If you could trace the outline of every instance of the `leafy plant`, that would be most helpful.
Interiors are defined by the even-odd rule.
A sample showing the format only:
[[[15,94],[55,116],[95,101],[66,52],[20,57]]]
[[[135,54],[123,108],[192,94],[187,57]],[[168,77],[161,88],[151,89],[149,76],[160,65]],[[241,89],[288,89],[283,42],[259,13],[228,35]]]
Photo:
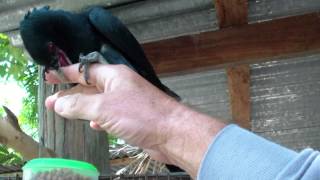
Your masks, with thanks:
[[[0,109],[0,118],[3,117],[5,112],[4,111],[1,107]]]
[[[27,124],[33,128],[37,128],[37,97],[38,91],[37,93],[38,79],[38,67],[27,59],[22,49],[15,47],[11,46],[9,39],[6,35],[0,33],[0,77],[1,77],[7,80],[10,78],[12,78],[17,81],[19,85],[26,89],[27,95],[23,100],[23,110],[19,117],[20,123]]]
[[[38,73],[38,69],[36,65],[30,62],[24,53],[22,49],[15,47],[11,46],[9,39],[6,35],[0,33],[0,77],[5,80],[13,79],[18,82],[18,84],[26,90],[27,94],[22,103],[23,105],[21,114],[19,116],[19,122],[23,129],[27,128],[29,132],[35,132],[38,123],[37,110],[37,99]],[[22,164],[22,157],[12,149],[8,148],[4,145],[0,145],[0,164]],[[0,109],[0,116],[4,115],[1,107]],[[32,136],[35,137],[34,133]]]
[[[20,155],[9,148],[8,148],[4,145],[0,145],[0,164],[7,165],[18,164],[20,164],[18,165],[23,164],[23,160],[21,156]]]

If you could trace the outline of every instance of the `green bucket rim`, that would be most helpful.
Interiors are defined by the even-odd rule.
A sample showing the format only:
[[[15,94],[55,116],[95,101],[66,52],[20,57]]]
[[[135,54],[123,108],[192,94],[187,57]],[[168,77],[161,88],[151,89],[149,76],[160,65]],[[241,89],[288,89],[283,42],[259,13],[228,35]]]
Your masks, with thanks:
[[[86,170],[95,171],[93,172],[99,173],[95,166],[92,165],[92,164],[85,162],[76,160],[72,160],[60,158],[37,158],[30,161],[22,167],[23,170],[27,169],[31,169],[36,170],[36,169],[53,168],[64,168]]]

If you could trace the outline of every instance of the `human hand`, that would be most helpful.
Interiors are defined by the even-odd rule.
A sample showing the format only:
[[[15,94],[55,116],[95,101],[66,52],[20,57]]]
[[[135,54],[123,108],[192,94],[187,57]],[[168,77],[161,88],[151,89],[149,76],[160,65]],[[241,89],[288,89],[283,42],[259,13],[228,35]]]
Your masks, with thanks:
[[[163,134],[168,134],[167,122],[175,108],[175,100],[163,93],[130,69],[122,65],[108,65],[94,64],[90,66],[89,77],[90,85],[87,84],[83,77],[83,74],[78,71],[78,65],[73,65],[62,69],[66,77],[70,83],[80,83],[71,89],[59,92],[47,98],[46,103],[47,108],[53,109],[60,115],[69,119],[83,119],[90,120],[90,126],[95,129],[101,129],[124,139],[129,143],[140,147],[144,149],[154,158],[163,162],[170,163],[165,156],[158,151],[160,145],[165,144],[167,136],[163,136]],[[49,73],[45,78],[51,83],[60,83],[53,74]]]
[[[89,67],[89,86],[85,81],[82,73],[78,71],[78,64],[66,67],[61,68],[63,72],[70,83],[78,83],[78,85],[70,89],[56,93],[46,99],[46,105],[48,109],[53,109],[60,115],[68,119],[84,119],[90,121],[90,126],[95,129],[102,129],[123,139],[130,144],[138,146],[144,149],[152,158],[167,164],[173,164],[178,166],[185,170],[193,177],[195,177],[200,166],[200,163],[212,139],[225,125],[215,119],[195,111],[181,104],[155,87],[129,68],[123,65],[110,65],[94,64]],[[46,77],[49,83],[59,83],[59,80],[50,72]]]

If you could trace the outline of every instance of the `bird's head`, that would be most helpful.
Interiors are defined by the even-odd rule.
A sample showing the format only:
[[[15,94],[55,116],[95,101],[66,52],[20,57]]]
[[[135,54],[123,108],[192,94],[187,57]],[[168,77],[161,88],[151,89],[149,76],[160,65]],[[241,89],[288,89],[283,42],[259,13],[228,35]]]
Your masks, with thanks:
[[[68,57],[67,53],[70,48],[68,41],[62,32],[59,31],[59,26],[62,26],[64,21],[63,14],[62,12],[54,11],[49,10],[49,8],[45,7],[40,9],[35,9],[31,12],[28,12],[25,17],[20,23],[20,33],[25,47],[35,62],[38,64],[46,67],[46,69],[58,69],[59,67],[66,66],[71,64],[70,57]]]

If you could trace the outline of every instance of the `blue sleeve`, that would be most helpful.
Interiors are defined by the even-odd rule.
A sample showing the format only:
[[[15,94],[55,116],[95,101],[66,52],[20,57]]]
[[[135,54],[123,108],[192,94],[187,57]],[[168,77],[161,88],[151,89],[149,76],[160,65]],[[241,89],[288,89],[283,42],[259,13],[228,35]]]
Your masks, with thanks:
[[[198,180],[222,180],[226,179],[249,180],[272,180],[276,179],[280,180],[285,179],[291,180],[295,179],[310,180],[320,180],[320,153],[311,149],[307,149],[299,153],[296,152],[269,141],[235,125],[229,125],[222,130],[214,139],[207,151],[205,156],[202,161],[198,174]]]

